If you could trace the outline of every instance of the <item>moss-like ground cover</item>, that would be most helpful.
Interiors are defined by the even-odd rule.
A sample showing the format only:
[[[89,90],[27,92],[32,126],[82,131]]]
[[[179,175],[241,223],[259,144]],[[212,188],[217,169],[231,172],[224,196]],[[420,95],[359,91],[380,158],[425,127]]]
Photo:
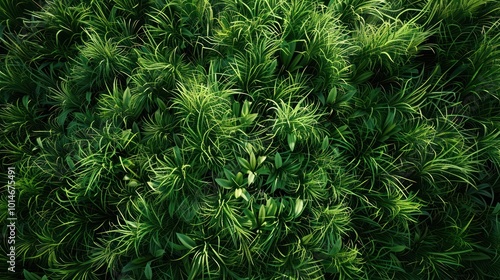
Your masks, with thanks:
[[[0,129],[1,183],[0,202],[2,279],[429,279],[500,279],[500,2],[495,0],[139,0],[0,0]],[[16,199],[15,274],[3,268],[9,259],[9,201]],[[15,170],[15,196],[8,193],[9,167]]]

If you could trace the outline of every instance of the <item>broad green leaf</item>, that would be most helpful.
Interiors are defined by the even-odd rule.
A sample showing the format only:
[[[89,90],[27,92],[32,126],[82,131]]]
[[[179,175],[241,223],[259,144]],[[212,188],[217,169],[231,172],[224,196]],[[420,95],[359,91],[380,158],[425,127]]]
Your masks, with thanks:
[[[259,224],[261,225],[265,222],[266,214],[266,210],[264,205],[261,205],[259,210],[258,221],[259,219]]]
[[[170,218],[173,218],[175,213],[176,209],[177,208],[175,203],[169,203],[168,208],[168,210]]]
[[[67,118],[67,117],[71,112],[70,110],[66,110],[62,112],[61,112],[57,118],[57,123],[61,126],[63,126]]]
[[[245,145],[245,149],[248,154],[252,153],[254,151],[254,147],[253,146],[250,142],[246,142]]]
[[[229,180],[233,180],[235,178],[235,174],[226,168],[223,169],[225,175],[228,181]]]
[[[496,204],[494,209],[493,210],[493,214],[500,214],[500,202],[496,202],[498,203]]]
[[[296,142],[296,138],[295,134],[291,133],[292,134],[288,134],[287,139],[287,141],[291,151],[293,152],[295,147]]]
[[[220,178],[216,178],[215,180],[219,186],[220,186],[226,189],[232,189],[233,185],[233,182],[225,179]]]
[[[236,175],[235,181],[237,185],[242,185],[243,183],[243,174],[240,172],[239,171]]]
[[[143,268],[144,267],[144,263],[151,259],[152,258],[140,257],[138,258],[133,259],[126,264],[122,269],[121,272],[123,273],[127,273],[127,272]]]
[[[484,261],[491,260],[491,257],[484,253],[480,252],[471,252],[461,257],[463,259],[461,260],[470,261]]]
[[[248,202],[249,201],[251,197],[249,192],[245,189],[243,189],[242,196],[244,200]]]
[[[291,63],[291,59],[293,58],[296,48],[296,45],[297,41],[295,40],[291,40],[293,41],[283,41],[281,45],[282,53],[283,53],[284,61],[285,65],[289,65]]]
[[[248,171],[248,184],[249,186],[254,182],[255,178],[255,173],[251,171]]]
[[[322,92],[318,94],[318,98],[321,104],[321,105],[325,105],[326,102],[324,94]]]
[[[309,234],[308,234],[302,237],[301,240],[305,245],[308,245],[310,242],[312,238],[313,240],[314,235],[315,234],[311,233]]]
[[[295,207],[294,211],[295,217],[297,217],[301,214],[303,210],[304,204],[303,200],[299,198],[297,198],[295,202]]]
[[[187,249],[182,245],[180,245],[170,241],[168,243],[170,248],[171,248],[175,251],[184,251]]]
[[[131,93],[129,88],[128,87],[124,90],[123,95],[123,103],[125,107],[128,107],[130,105],[131,97]]]
[[[289,71],[294,71],[300,69],[300,68],[305,66],[309,59],[302,53],[296,53],[293,55],[293,59],[289,65]]]
[[[160,98],[156,98],[156,103],[157,103],[160,110],[164,112],[165,110],[166,112],[168,108],[167,107],[165,103]]]
[[[243,117],[242,122],[243,124],[248,125],[252,124],[258,116],[258,114],[256,113],[252,113],[254,114],[249,114]]]
[[[127,185],[127,186],[131,187],[135,187],[139,186],[139,184],[137,180],[134,179],[130,181]]]
[[[165,251],[164,249],[157,249],[159,250],[155,250],[153,254],[154,257],[162,257],[164,255]]]
[[[355,83],[362,83],[366,82],[369,78],[373,76],[375,74],[371,71],[367,71],[363,73],[356,76],[355,79]]]
[[[241,157],[237,157],[237,160],[240,165],[241,166],[246,170],[252,170],[250,163],[245,159]]]
[[[269,217],[270,216],[274,217],[276,214],[278,206],[276,200],[272,198],[269,198],[266,202],[267,213]]]
[[[248,115],[250,112],[250,102],[247,100],[245,100],[243,104],[242,109],[241,115],[244,116]]]
[[[180,166],[182,165],[182,158],[180,150],[178,146],[174,146],[173,148],[174,154],[174,158],[177,165]]]
[[[282,163],[282,158],[280,154],[278,153],[280,152],[277,152],[274,159],[275,163],[275,165],[276,169],[277,169],[281,168],[283,161]]]
[[[69,155],[64,159],[66,159],[66,163],[67,163],[70,169],[70,170],[74,170],[75,168],[75,164]]]
[[[23,269],[23,274],[25,279],[28,280],[41,280],[42,278],[36,274],[30,272],[25,269]]]
[[[271,193],[273,193],[279,188],[278,177],[276,177],[274,181],[272,181],[271,189]]]
[[[253,229],[257,227],[257,222],[255,216],[253,212],[246,208],[245,209],[244,207],[243,212],[248,219],[251,223],[251,228]]]
[[[235,197],[237,198],[242,197],[245,201],[249,201],[250,197],[250,195],[246,189],[244,188],[237,188],[235,191]]]
[[[182,146],[182,142],[180,138],[176,132],[172,137],[173,137],[175,145],[177,145],[177,147],[178,147]]]
[[[329,140],[328,136],[325,136],[325,138],[323,140],[321,148],[322,150],[326,150],[328,148],[329,144]]]
[[[259,166],[265,161],[267,157],[265,156],[259,156],[257,159],[257,166]]]
[[[24,105],[25,109],[29,111],[29,107],[30,97],[28,95],[24,95],[22,99],[23,107]]]
[[[396,245],[388,248],[393,252],[397,252],[396,253],[404,251],[406,248],[407,250],[407,247],[403,245]]]
[[[86,92],[86,100],[88,104],[91,103],[92,99],[92,93],[93,92],[90,91]]]
[[[183,245],[187,248],[190,249],[194,248],[196,245],[195,241],[191,239],[191,238],[186,235],[180,233],[176,233],[177,237],[182,244]]]
[[[269,175],[270,173],[270,169],[268,167],[264,166],[262,167],[261,167],[258,169],[257,170],[255,173],[258,175]]]
[[[251,171],[255,171],[257,166],[257,161],[255,156],[253,152],[250,153],[250,157],[249,164],[250,168],[249,168]]]
[[[242,188],[236,188],[235,191],[235,198],[239,198],[242,194],[243,191]]]
[[[138,122],[133,122],[132,127],[132,132],[135,134],[139,134],[141,131],[138,124],[136,123]]]
[[[239,113],[241,113],[240,109],[241,111],[241,105],[238,101],[234,101],[232,105],[233,114],[237,117],[240,117],[241,114]]]
[[[327,98],[327,104],[331,105],[334,104],[337,99],[337,88],[335,87],[333,87],[330,91]]]
[[[153,276],[152,274],[151,261],[149,261],[146,265],[144,270],[144,274],[146,278],[146,279],[151,280]]]

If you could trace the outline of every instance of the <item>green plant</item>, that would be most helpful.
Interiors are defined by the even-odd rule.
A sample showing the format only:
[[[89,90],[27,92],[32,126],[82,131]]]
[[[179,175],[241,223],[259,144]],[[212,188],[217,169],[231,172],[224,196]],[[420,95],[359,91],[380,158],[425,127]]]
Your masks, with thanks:
[[[340,0],[332,1],[266,0],[178,1],[94,0],[0,1],[0,181],[6,186],[0,192],[0,221],[3,225],[16,215],[16,272],[1,272],[9,279],[278,279],[500,279],[500,203],[500,124],[499,73],[500,7],[497,0],[411,0]],[[0,261],[8,264],[10,247],[8,238],[0,243]],[[2,225],[2,237],[11,236],[10,228]]]

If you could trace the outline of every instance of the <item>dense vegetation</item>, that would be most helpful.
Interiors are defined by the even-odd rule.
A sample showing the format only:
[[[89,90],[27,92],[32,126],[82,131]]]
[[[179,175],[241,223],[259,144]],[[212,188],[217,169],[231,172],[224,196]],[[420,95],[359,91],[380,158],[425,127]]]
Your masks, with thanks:
[[[0,138],[2,185],[7,183],[7,167],[16,167],[17,274],[2,272],[12,279],[134,279],[500,279],[500,0],[103,0],[0,0]],[[7,234],[7,192],[2,187],[0,205],[3,237]],[[6,264],[8,247],[3,238],[0,262]]]

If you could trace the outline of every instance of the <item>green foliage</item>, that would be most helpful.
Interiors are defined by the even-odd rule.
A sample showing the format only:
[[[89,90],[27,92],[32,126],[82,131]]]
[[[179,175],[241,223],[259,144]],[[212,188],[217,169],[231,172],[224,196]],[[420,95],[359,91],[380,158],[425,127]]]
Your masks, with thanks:
[[[367,23],[359,26],[356,32],[356,41],[359,45],[357,58],[354,58],[355,63],[354,78],[354,82],[361,82],[377,72],[382,71],[384,76],[389,77],[396,75],[395,71],[405,71],[409,60],[417,54],[430,47],[422,45],[427,39],[431,32],[425,32],[422,27],[417,26],[412,22],[402,22],[398,17],[392,22],[388,20],[376,25]]]
[[[4,0],[0,2],[0,180],[6,185],[9,167],[15,167],[16,207],[16,273],[6,274],[13,279],[500,279],[500,116],[500,3],[493,0],[358,0],[144,1],[133,0],[79,1],[74,0],[20,1]],[[8,223],[8,187],[0,192],[0,222]],[[10,251],[7,242],[1,241],[2,252]],[[8,256],[2,253],[0,261],[6,264]],[[7,236],[7,227],[2,226],[2,236]]]
[[[317,125],[321,116],[317,112],[318,109],[313,105],[304,105],[302,104],[304,100],[299,101],[293,108],[290,103],[286,103],[281,99],[279,104],[277,103],[272,108],[276,113],[276,117],[272,127],[273,132],[279,140],[283,141],[286,138],[291,151],[293,151],[296,143],[303,144],[301,143],[318,144],[323,139],[324,131]]]

